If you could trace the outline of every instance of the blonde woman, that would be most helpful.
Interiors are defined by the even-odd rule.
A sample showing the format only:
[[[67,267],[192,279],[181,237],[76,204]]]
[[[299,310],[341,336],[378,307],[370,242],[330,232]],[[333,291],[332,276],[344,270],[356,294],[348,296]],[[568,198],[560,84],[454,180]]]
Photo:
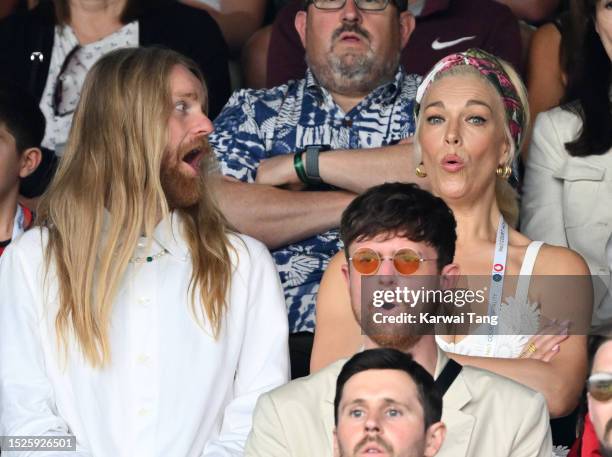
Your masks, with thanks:
[[[259,394],[288,381],[287,324],[283,295],[269,251],[256,240],[230,233],[208,190],[207,161],[212,156],[206,139],[213,127],[205,112],[207,94],[197,64],[170,50],[140,48],[115,51],[101,58],[86,79],[64,156],[57,174],[40,207],[38,226],[6,250],[0,266],[0,428],[5,435],[76,435],[76,455],[122,456],[147,455],[205,456],[241,453],[251,424],[251,414]]]
[[[442,198],[454,212],[457,222],[457,247],[454,261],[466,276],[487,276],[492,290],[500,287],[500,299],[490,300],[494,310],[532,316],[537,322],[541,316],[558,316],[556,290],[528,282],[532,275],[579,276],[588,275],[588,269],[580,256],[569,250],[531,241],[511,227],[516,222],[517,208],[515,194],[507,182],[515,152],[520,150],[523,133],[528,123],[528,110],[524,88],[515,72],[509,66],[481,50],[470,50],[441,60],[423,82],[417,96],[420,108],[414,145],[423,157],[416,174],[427,179],[433,193]],[[552,417],[567,415],[577,404],[586,370],[586,343],[584,335],[568,335],[564,326],[554,335],[536,335],[530,339],[524,335],[495,335],[488,346],[488,333],[438,338],[438,344],[460,363],[487,369],[518,381],[544,394]],[[332,261],[322,281],[317,304],[317,326],[311,366],[315,371],[336,359],[353,353],[359,349],[360,332],[352,317],[350,304],[342,283],[341,265],[346,261],[337,255]],[[574,296],[563,297],[579,311],[572,326],[581,330],[590,321],[591,305],[590,278],[586,276],[586,286],[573,288]],[[523,282],[502,281],[501,286],[494,275],[501,264],[507,277],[523,276]],[[495,253],[504,253],[503,260]]]

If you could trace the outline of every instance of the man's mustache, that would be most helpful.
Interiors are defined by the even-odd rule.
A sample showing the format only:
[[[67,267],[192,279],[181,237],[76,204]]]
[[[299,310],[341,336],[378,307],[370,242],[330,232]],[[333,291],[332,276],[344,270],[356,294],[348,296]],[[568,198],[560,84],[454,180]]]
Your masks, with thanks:
[[[206,136],[201,137],[186,143],[184,143],[179,146],[179,154],[181,158],[186,154],[195,149],[199,149],[206,154],[212,152],[210,145]]]
[[[341,34],[346,32],[353,33],[360,35],[365,39],[370,40],[370,34],[365,29],[361,28],[358,24],[354,23],[344,23],[342,26],[335,30],[332,36],[332,41],[338,39]]]
[[[354,454],[356,455],[363,447],[367,447],[369,444],[374,443],[378,444],[381,447],[388,453],[391,454],[393,450],[392,446],[382,439],[380,436],[376,435],[377,436],[366,435],[363,439],[359,441],[355,447]]]

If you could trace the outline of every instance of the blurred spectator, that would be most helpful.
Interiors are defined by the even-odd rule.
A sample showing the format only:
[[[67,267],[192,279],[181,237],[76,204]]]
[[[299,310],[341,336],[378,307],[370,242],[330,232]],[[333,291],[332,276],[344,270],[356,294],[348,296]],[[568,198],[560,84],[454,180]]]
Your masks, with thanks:
[[[516,17],[529,23],[538,23],[549,19],[555,12],[559,5],[559,0],[496,0],[498,2],[508,6],[512,11]]]
[[[8,16],[16,11],[23,11],[34,8],[38,4],[38,0],[2,0],[0,3],[0,20]]]
[[[244,87],[258,89],[266,87],[267,69],[266,65],[272,30],[272,25],[267,25],[254,33],[244,46],[241,58],[242,80]]]
[[[209,108],[211,117],[215,116],[227,100],[230,91],[227,58],[227,48],[216,22],[204,11],[166,0],[119,0],[111,3],[103,0],[88,1],[46,0],[30,11],[19,12],[0,22],[0,66],[5,77],[19,84],[27,85],[30,92],[39,102],[47,124],[43,146],[59,153],[67,139],[73,113],[79,98],[83,82],[88,71],[102,55],[117,48],[138,46],[162,45],[183,53],[197,62],[206,77],[210,95]],[[48,154],[40,167],[47,170],[54,167],[55,158]],[[39,193],[47,183],[38,183]]]
[[[18,87],[3,81],[0,85],[0,256],[9,243],[30,227],[33,221],[33,214],[27,207],[18,204],[18,199],[20,184],[24,178],[34,172],[41,162],[41,151],[39,147],[43,137],[45,126],[45,120],[35,101],[26,93]]]
[[[607,8],[606,3],[598,0],[579,0],[580,16],[587,19],[585,37],[574,63],[569,67],[568,82],[564,100],[573,101],[539,115],[535,125],[527,162],[521,218],[521,230],[528,236],[555,245],[566,246],[580,253],[588,263],[591,274],[609,278],[610,272],[606,259],[605,247],[612,230],[612,207],[609,203],[612,196],[612,152],[612,120],[610,96],[612,45],[612,10]],[[599,306],[602,296],[596,289],[593,325],[612,315],[612,310]]]
[[[510,62],[517,68],[521,69],[521,39],[518,23],[510,9],[491,0],[409,0],[409,8],[416,17],[417,25],[408,44],[402,52],[401,62],[406,72],[425,75],[433,64],[448,54],[474,48],[481,48]],[[272,87],[303,76],[306,66],[303,47],[294,26],[295,15],[302,8],[303,0],[291,0],[279,13],[273,25],[267,59],[267,87]]]
[[[261,26],[263,22],[266,9],[266,0],[180,0],[184,3],[191,6],[205,9],[218,23],[232,55],[239,55],[241,50],[247,41]]]
[[[577,2],[573,1],[570,9],[563,12],[555,20],[541,26],[533,35],[530,45],[527,68],[527,79],[532,123],[540,112],[546,111],[560,104],[565,93],[568,74],[574,58],[579,55],[585,25],[584,18],[577,9]],[[527,161],[528,153],[528,148],[524,148],[522,152],[523,159]]]

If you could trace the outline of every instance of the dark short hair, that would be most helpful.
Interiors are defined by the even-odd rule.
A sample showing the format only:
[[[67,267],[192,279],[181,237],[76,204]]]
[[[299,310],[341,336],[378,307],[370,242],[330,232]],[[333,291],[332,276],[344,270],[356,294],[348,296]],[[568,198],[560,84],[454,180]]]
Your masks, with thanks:
[[[424,242],[436,249],[438,256],[437,265],[439,271],[446,265],[452,263],[455,254],[456,232],[456,223],[452,211],[443,200],[420,188],[416,184],[386,183],[369,189],[351,202],[342,215],[340,226],[340,237],[344,244],[345,253],[348,259],[348,249],[354,241],[368,240],[382,234],[405,237],[415,242]]]
[[[15,138],[18,153],[22,153],[26,149],[40,146],[44,136],[45,126],[45,119],[38,105],[32,96],[19,86],[5,81],[0,81],[0,124],[5,125],[10,134]]]
[[[436,386],[432,376],[419,364],[413,360],[412,356],[395,349],[385,348],[366,350],[355,355],[346,362],[337,378],[334,405],[334,414],[335,424],[338,425],[339,407],[346,382],[356,374],[369,370],[391,369],[404,371],[413,381],[417,387],[418,399],[424,411],[424,421],[425,431],[431,425],[441,420],[442,408],[442,395]]]
[[[400,12],[406,11],[408,6],[408,0],[390,0],[397,8]],[[309,4],[313,3],[313,0],[303,0],[302,5],[302,9],[306,10]]]

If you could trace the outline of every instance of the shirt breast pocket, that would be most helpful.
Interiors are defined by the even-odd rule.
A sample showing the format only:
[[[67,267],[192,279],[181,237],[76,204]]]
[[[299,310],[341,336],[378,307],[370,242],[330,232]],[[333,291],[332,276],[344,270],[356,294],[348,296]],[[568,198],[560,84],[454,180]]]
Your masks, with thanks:
[[[602,189],[606,173],[606,169],[588,162],[583,158],[576,158],[572,157],[564,163],[554,176],[562,181],[563,187],[563,205],[564,223],[566,228],[582,226],[593,224],[602,218],[604,214],[609,212],[608,201],[611,194],[602,195]]]

